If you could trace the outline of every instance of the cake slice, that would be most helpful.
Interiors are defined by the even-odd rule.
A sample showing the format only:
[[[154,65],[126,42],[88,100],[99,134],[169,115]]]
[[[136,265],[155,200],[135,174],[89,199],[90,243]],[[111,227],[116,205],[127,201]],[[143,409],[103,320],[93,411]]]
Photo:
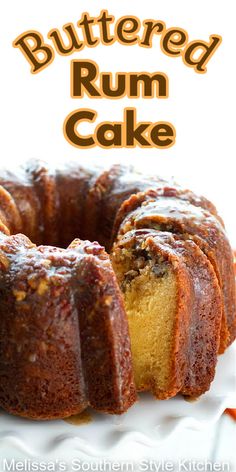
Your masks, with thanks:
[[[128,232],[115,244],[112,254],[112,263],[124,296],[126,312],[128,317],[136,388],[140,391],[149,389],[159,399],[169,398],[181,392],[185,395],[194,396],[199,395],[208,390],[214,375],[220,338],[220,329],[222,313],[222,301],[220,288],[213,268],[208,259],[198,246],[192,240],[184,240],[177,236],[170,233],[143,229]]]
[[[159,195],[159,192],[153,191],[150,197],[150,193],[133,196],[122,206],[117,216],[115,227],[118,234],[118,239],[127,232],[133,229],[150,228],[162,231],[168,231],[174,234],[180,235],[184,238],[193,240],[201,249],[206,254],[214,269],[222,291],[223,307],[223,311],[221,329],[221,340],[219,349],[219,353],[223,353],[228,346],[232,343],[236,336],[236,307],[235,284],[232,249],[231,248],[223,226],[218,218],[206,209],[191,203],[180,195]]]

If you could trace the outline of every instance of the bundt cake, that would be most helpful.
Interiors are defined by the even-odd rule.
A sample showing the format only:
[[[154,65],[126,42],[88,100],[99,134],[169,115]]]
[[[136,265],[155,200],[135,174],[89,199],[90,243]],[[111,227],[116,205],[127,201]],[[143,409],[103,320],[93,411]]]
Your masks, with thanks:
[[[122,414],[136,401],[136,391],[149,390],[158,398],[168,398],[178,393],[191,396],[199,395],[208,389],[213,378],[218,352],[223,352],[236,337],[235,288],[232,251],[226,236],[223,223],[212,203],[173,183],[136,173],[133,168],[116,165],[108,170],[81,165],[74,162],[53,168],[39,161],[31,161],[13,172],[0,171],[0,406],[12,413],[35,419],[61,418],[78,413],[88,406],[107,413]]]

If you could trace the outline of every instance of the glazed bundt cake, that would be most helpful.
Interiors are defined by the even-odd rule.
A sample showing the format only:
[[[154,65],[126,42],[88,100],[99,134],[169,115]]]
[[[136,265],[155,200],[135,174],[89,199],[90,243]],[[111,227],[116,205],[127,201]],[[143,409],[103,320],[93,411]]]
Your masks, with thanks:
[[[236,329],[235,288],[232,251],[226,236],[223,223],[212,203],[173,183],[136,173],[133,168],[116,165],[107,170],[69,163],[54,169],[39,161],[32,161],[13,172],[3,170],[0,175],[0,406],[12,413],[35,419],[61,418],[78,413],[88,406],[104,412],[122,414],[136,401],[136,391],[149,390],[158,398],[168,398],[178,393],[191,396],[199,395],[208,389],[214,376],[218,352],[222,352],[235,340]]]

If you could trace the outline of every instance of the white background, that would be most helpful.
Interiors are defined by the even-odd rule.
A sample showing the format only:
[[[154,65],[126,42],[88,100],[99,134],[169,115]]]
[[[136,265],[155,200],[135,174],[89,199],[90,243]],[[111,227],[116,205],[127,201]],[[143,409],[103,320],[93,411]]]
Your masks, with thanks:
[[[225,219],[230,236],[236,247],[236,229],[234,204],[235,196],[235,47],[234,0],[163,1],[103,0],[98,2],[93,0],[79,1],[72,0],[51,2],[43,0],[39,3],[31,0],[16,1],[1,3],[0,31],[1,83],[1,125],[0,158],[2,164],[24,160],[33,157],[56,161],[60,159],[78,158],[87,159],[91,157],[97,162],[130,161],[154,173],[173,175],[184,184],[213,199]],[[56,56],[54,62],[47,68],[35,75],[31,75],[29,64],[19,50],[12,47],[12,41],[25,30],[34,29],[40,31],[45,39],[49,30],[55,27],[60,28],[67,22],[77,23],[83,11],[87,11],[93,16],[97,16],[101,9],[106,9],[117,18],[131,14],[138,16],[140,20],[151,18],[164,21],[168,27],[180,26],[189,32],[189,40],[200,39],[209,40],[209,34],[221,34],[223,42],[208,63],[206,74],[199,74],[184,65],[181,58],[168,57],[161,52],[159,36],[154,37],[153,48],[148,49],[135,46],[123,46],[117,43],[110,46],[101,45],[92,49],[87,48],[70,56]],[[124,106],[137,107],[138,121],[170,121],[175,126],[177,133],[176,143],[172,148],[164,150],[150,149],[119,149],[105,150],[98,147],[86,150],[77,149],[70,145],[63,136],[62,127],[65,117],[76,108],[88,107],[98,112],[97,123],[106,120],[122,120]],[[107,99],[95,100],[87,98],[80,100],[70,98],[70,62],[72,58],[92,59],[97,62],[101,71],[163,71],[169,76],[170,98],[163,100],[128,99],[112,100]]]

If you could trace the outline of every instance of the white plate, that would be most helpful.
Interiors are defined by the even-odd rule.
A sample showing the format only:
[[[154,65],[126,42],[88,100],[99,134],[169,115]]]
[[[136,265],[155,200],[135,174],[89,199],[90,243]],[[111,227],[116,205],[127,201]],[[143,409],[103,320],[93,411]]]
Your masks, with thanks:
[[[154,448],[176,431],[183,428],[201,429],[216,422],[226,407],[236,408],[236,343],[224,355],[219,358],[215,380],[212,384],[210,391],[193,402],[188,402],[180,396],[164,401],[156,401],[150,395],[144,394],[140,396],[140,400],[125,414],[121,416],[110,416],[91,412],[92,420],[89,424],[72,425],[62,420],[55,421],[39,422],[30,421],[9,415],[2,411],[0,418],[0,457],[23,457],[27,458],[36,457],[53,459],[60,457],[71,459],[78,456],[88,458],[106,457],[110,458],[121,457],[133,460],[135,448],[135,460],[142,453],[143,449],[149,447]]]

